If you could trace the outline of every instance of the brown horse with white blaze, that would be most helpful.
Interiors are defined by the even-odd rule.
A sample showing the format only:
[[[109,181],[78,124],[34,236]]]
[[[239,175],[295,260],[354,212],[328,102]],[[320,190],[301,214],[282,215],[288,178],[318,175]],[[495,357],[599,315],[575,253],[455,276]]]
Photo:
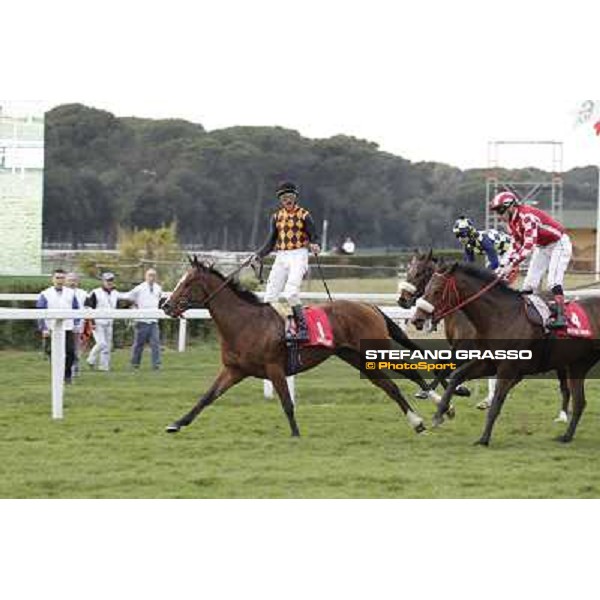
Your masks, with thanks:
[[[222,367],[211,387],[198,401],[188,413],[167,427],[168,432],[176,432],[188,425],[208,406],[233,386],[250,376],[270,380],[278,394],[293,436],[299,436],[294,404],[291,399],[286,379],[288,372],[288,353],[284,338],[284,320],[271,305],[261,302],[257,296],[225,277],[211,266],[202,263],[195,256],[189,260],[191,265],[163,307],[164,312],[173,317],[179,317],[189,308],[207,308],[216,326],[220,340]],[[413,409],[393,381],[379,373],[377,378],[371,372],[363,369],[360,351],[360,340],[393,340],[410,350],[420,349],[398,326],[375,306],[363,303],[338,300],[321,306],[329,318],[333,330],[334,347],[300,347],[300,372],[311,369],[331,356],[335,355],[362,372],[375,385],[387,393],[398,405],[415,431],[419,433],[425,430],[423,420]],[[406,376],[427,391],[429,386],[418,372],[407,372]]]
[[[428,318],[435,320],[452,310],[462,310],[477,332],[476,346],[482,350],[495,351],[503,340],[510,341],[511,350],[530,351],[535,361],[517,361],[507,358],[468,361],[453,373],[434,417],[434,423],[440,423],[447,408],[454,387],[466,380],[497,374],[498,382],[482,435],[477,444],[489,445],[493,428],[508,392],[526,376],[559,369],[565,369],[573,406],[572,416],[565,433],[557,439],[562,442],[570,442],[573,438],[579,421],[586,405],[584,383],[589,371],[600,359],[600,300],[593,298],[581,299],[580,304],[589,317],[593,338],[575,338],[561,340],[547,334],[542,326],[530,321],[525,310],[522,294],[510,288],[489,271],[470,264],[457,263],[438,267],[430,278],[412,322],[420,329]]]
[[[402,307],[407,309],[413,306],[418,299],[423,296],[426,287],[436,269],[443,267],[444,263],[433,255],[431,248],[428,253],[420,253],[416,251],[409,264],[406,274],[406,280],[399,285],[400,296],[397,303]],[[476,346],[469,340],[476,340],[478,333],[463,310],[456,310],[448,313],[444,318],[444,332],[449,343],[455,348],[460,347],[467,348]],[[567,422],[567,416],[569,408],[570,394],[565,368],[556,369],[562,400],[561,410],[554,422]],[[494,385],[490,386],[491,390],[490,399],[495,388],[495,377]],[[435,390],[436,381],[430,387]],[[440,377],[446,374],[440,373]]]

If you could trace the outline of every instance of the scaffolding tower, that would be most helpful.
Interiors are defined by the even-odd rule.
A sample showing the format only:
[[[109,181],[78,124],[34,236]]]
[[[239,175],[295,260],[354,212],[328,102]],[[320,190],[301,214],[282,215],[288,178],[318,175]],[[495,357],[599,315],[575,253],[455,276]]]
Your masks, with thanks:
[[[486,228],[498,228],[498,215],[489,211],[489,203],[496,194],[503,191],[509,191],[513,193],[525,204],[534,204],[547,211],[557,220],[562,220],[563,204],[563,142],[555,141],[526,141],[501,140],[488,142],[488,172],[486,178],[486,195],[485,216]],[[500,164],[500,150],[514,151],[518,148],[526,150],[528,146],[537,150],[541,147],[547,147],[549,151],[548,165],[545,170],[550,175],[516,181],[512,180],[501,173],[501,169],[507,170]]]

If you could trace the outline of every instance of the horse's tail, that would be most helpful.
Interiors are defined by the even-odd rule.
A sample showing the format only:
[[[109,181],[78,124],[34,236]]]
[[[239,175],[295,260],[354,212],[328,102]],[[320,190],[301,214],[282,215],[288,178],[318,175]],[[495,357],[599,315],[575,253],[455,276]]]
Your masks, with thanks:
[[[388,332],[392,339],[407,349],[422,351],[423,349],[409,338],[405,332],[389,317],[377,307],[375,307],[385,320]]]

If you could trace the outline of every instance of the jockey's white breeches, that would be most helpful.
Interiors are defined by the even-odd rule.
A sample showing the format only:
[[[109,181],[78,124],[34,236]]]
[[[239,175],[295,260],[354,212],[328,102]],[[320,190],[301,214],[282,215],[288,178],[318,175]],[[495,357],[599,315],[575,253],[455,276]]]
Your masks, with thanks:
[[[572,256],[572,245],[568,234],[563,234],[561,238],[557,241],[544,247],[538,246],[533,251],[527,275],[523,284],[523,288],[538,292],[543,275],[547,270],[547,287],[550,291],[556,285],[563,285],[564,275]]]
[[[301,249],[280,251],[277,254],[268,279],[264,299],[265,302],[277,302],[281,294],[291,307],[301,303],[299,294],[303,278],[308,269],[308,248],[299,248]]]

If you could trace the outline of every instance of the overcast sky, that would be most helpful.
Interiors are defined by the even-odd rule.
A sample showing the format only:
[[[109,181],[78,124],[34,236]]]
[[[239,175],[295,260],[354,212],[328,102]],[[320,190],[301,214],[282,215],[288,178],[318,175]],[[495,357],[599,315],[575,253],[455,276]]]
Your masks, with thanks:
[[[325,137],[342,133],[375,141],[381,148],[413,161],[428,160],[445,162],[461,167],[485,166],[489,139],[541,139],[564,141],[564,168],[600,162],[600,137],[595,137],[590,124],[578,131],[573,126],[575,110],[586,99],[600,99],[600,2],[464,1],[319,1],[213,0],[209,2],[100,0],[40,2],[9,0],[3,4],[0,43],[0,99],[37,99],[50,106],[66,102],[80,102],[122,115],[183,118],[203,124],[208,130],[236,125],[279,125],[297,130],[308,137]],[[542,149],[523,155],[506,151],[500,157],[506,163],[551,168],[550,152]]]

